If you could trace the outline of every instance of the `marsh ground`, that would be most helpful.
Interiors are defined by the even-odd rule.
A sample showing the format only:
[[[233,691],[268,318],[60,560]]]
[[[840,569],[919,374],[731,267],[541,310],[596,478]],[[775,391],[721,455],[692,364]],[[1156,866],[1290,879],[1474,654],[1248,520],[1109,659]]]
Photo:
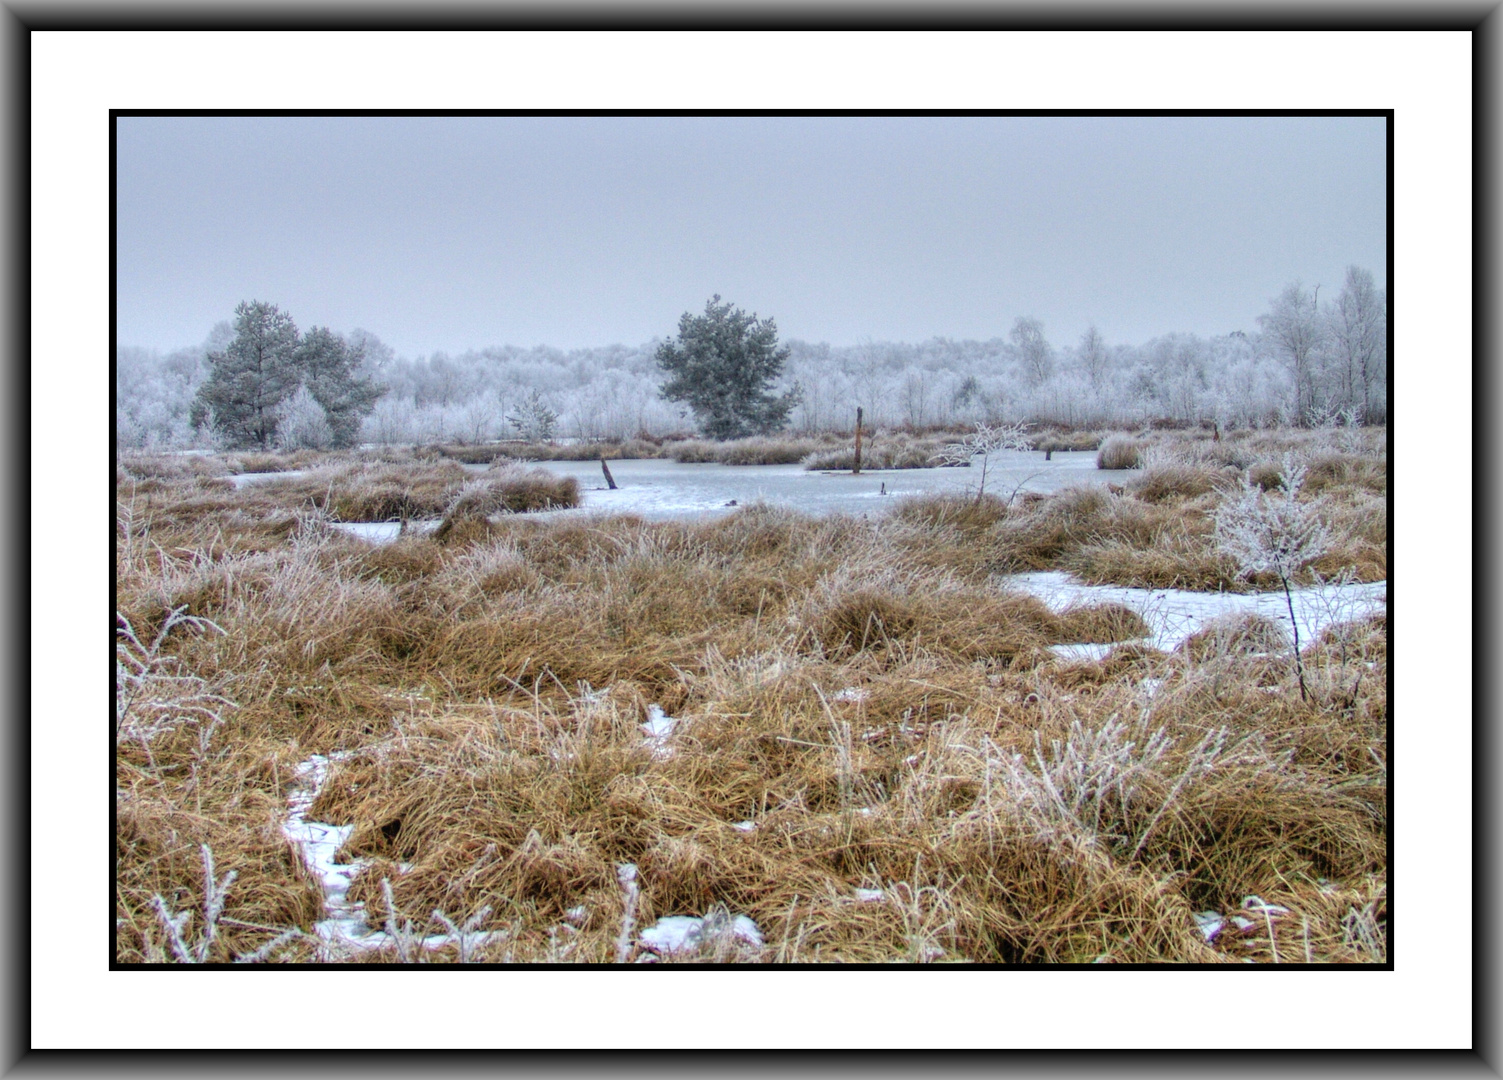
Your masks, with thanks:
[[[483,484],[458,464],[387,453],[384,461],[303,457],[291,481],[235,486],[242,458],[128,458],[117,463],[116,958],[125,963],[173,958],[172,916],[183,948],[215,960],[394,960],[405,946],[433,961],[461,959],[458,942],[420,950],[405,939],[471,926],[465,949],[481,961],[728,960],[750,962],[1378,962],[1386,958],[1387,624],[1381,610],[1350,610],[1303,644],[1307,694],[1299,692],[1286,635],[1273,618],[1223,618],[1164,651],[1139,613],[1118,602],[1050,605],[1016,585],[1019,572],[1065,571],[1074,582],[1247,593],[1274,583],[1245,577],[1215,543],[1214,514],[1245,480],[1276,490],[1280,455],[1293,450],[1309,468],[1300,499],[1329,529],[1329,547],[1296,584],[1387,579],[1387,462],[1382,432],[1151,435],[1124,483],[1004,498],[935,493],[896,500],[885,514],[813,516],[762,503],[703,519],[525,514],[579,494],[513,467]],[[359,949],[320,937],[328,896],[286,828],[315,754],[329,764],[305,817],[342,830],[334,857],[367,924],[399,931]],[[441,516],[444,529],[375,544],[338,524]],[[647,928],[664,917],[707,917],[695,951],[655,948]],[[228,887],[207,919],[203,849]],[[738,916],[756,924],[760,945],[734,933]]]

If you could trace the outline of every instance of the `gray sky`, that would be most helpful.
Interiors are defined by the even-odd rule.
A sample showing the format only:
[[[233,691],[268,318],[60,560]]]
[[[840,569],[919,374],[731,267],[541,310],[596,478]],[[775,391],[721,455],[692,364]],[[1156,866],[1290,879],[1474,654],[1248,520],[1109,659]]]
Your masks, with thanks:
[[[1297,277],[1333,296],[1351,262],[1368,268],[1385,288],[1385,122],[1371,118],[121,118],[118,122],[118,343],[166,349],[197,343],[244,298],[275,302],[303,327],[367,328],[407,356],[496,345],[633,345],[673,333],[683,310],[700,311],[712,292],[778,322],[781,337],[831,342],[1003,337],[1020,313],[1040,318],[1055,345],[1072,343],[1092,320],[1110,342],[1138,343],[1163,332],[1249,330],[1283,284]]]

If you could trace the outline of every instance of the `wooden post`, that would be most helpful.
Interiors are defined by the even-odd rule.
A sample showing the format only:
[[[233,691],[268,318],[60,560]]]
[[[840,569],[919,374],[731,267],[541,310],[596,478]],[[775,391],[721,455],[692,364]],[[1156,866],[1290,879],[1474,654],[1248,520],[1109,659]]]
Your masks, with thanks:
[[[610,490],[616,490],[617,486],[602,454],[600,458],[600,462],[604,476],[607,481]]]
[[[853,475],[859,475],[861,468],[862,434],[863,409],[858,406],[856,413],[855,440],[855,445]]]

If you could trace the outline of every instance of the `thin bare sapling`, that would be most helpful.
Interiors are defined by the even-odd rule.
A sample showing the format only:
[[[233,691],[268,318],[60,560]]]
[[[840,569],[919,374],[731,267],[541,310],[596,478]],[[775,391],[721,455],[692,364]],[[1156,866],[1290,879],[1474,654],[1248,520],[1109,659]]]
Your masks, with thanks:
[[[1308,469],[1292,452],[1284,455],[1281,469],[1282,485],[1279,490],[1265,493],[1246,476],[1239,496],[1228,500],[1215,513],[1215,527],[1218,546],[1237,563],[1239,575],[1246,577],[1269,572],[1278,578],[1285,595],[1294,637],[1294,658],[1302,700],[1309,700],[1302,661],[1299,625],[1292,600],[1290,582],[1299,571],[1328,551],[1331,536],[1311,505],[1299,503],[1298,496]]]
[[[969,466],[977,456],[981,457],[981,476],[978,484],[976,502],[980,502],[984,495],[991,453],[1006,450],[1031,450],[1031,443],[1026,433],[1027,424],[1007,424],[993,425],[978,421],[975,425],[975,431],[964,436],[957,442],[946,445],[939,453],[944,464],[954,466]]]

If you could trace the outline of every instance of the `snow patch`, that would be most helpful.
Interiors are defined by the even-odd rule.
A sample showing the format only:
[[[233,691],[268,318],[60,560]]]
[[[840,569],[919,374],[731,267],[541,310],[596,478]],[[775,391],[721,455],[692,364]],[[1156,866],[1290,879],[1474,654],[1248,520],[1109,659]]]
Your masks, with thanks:
[[[1250,895],[1243,898],[1242,905],[1244,909],[1263,913],[1269,915],[1280,915],[1290,913],[1288,908],[1281,906],[1267,903],[1262,898],[1255,895]]]
[[[853,890],[856,901],[866,903],[882,901],[885,897],[885,892],[880,889],[874,889],[856,888]]]
[[[330,776],[330,763],[350,756],[345,752],[328,755],[314,755],[294,768],[298,782],[288,797],[288,816],[283,825],[283,834],[292,842],[305,866],[321,885],[327,917],[315,924],[315,931],[327,954],[336,955],[396,944],[387,932],[373,929],[366,921],[363,902],[349,901],[348,892],[356,875],[369,864],[368,858],[340,864],[335,857],[354,829],[353,825],[337,826],[307,819],[307,814]],[[455,943],[457,939],[447,934],[416,939],[415,944],[427,950]],[[504,932],[464,934],[465,945],[476,945],[505,936]],[[399,872],[409,871],[412,864],[400,864]]]
[[[651,750],[654,758],[665,759],[672,755],[672,748],[668,745],[668,741],[679,721],[675,718],[668,717],[660,706],[655,703],[647,705],[647,722],[639,726],[647,737],[644,742]]]
[[[867,700],[869,693],[868,689],[857,687],[847,687],[836,693],[831,700],[838,702],[861,702]]]
[[[1209,944],[1223,928],[1226,921],[1225,917],[1218,912],[1212,911],[1195,912],[1193,917],[1202,936]]]
[[[331,522],[330,527],[371,543],[380,544],[393,542],[402,535],[402,522]],[[406,534],[410,536],[427,534],[437,529],[441,522],[437,520],[408,520]]]
[[[1116,643],[1076,643],[1074,644],[1056,644],[1050,646],[1051,651],[1062,658],[1068,660],[1074,660],[1097,661],[1102,659],[1115,647]]]
[[[1267,618],[1286,630],[1290,628],[1289,612],[1283,591],[1260,593],[1215,593],[1083,584],[1061,571],[1043,571],[1010,575],[1003,584],[1040,598],[1055,612],[1077,604],[1120,603],[1137,611],[1151,629],[1146,643],[1167,652],[1172,650],[1214,619],[1251,613]],[[1386,610],[1387,582],[1377,582],[1302,588],[1291,592],[1302,645],[1314,641],[1325,628],[1336,623],[1360,619]]]
[[[641,946],[660,953],[694,952],[725,938],[757,948],[762,948],[763,938],[755,922],[745,915],[729,916],[713,914],[705,917],[671,916],[661,918],[652,926],[642,931],[638,939]]]

